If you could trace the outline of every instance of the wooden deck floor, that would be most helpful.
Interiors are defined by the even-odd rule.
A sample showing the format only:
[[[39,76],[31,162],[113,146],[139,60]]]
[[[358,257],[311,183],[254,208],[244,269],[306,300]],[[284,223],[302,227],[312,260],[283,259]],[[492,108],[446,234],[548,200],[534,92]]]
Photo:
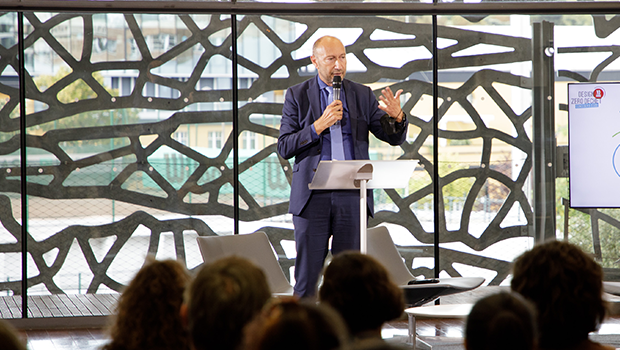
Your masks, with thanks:
[[[55,295],[28,296],[28,318],[68,317],[83,316],[107,316],[113,314],[118,298],[120,294],[59,294]],[[22,296],[2,296],[0,299],[0,318],[5,319],[15,319],[22,318]]]
[[[113,314],[120,294],[58,294],[54,295],[28,296],[28,318],[60,318],[82,316],[107,316]],[[0,296],[0,319],[22,319],[22,297],[18,295],[16,296]],[[443,297],[441,301],[448,304],[465,303],[472,303],[479,298],[497,291],[503,287],[483,287],[474,291]]]

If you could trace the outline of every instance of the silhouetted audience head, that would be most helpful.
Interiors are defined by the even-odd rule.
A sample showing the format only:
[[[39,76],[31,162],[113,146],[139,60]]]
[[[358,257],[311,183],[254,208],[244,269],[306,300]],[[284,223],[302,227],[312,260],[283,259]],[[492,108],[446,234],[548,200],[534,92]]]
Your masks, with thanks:
[[[112,350],[121,349],[125,350],[160,349],[189,349],[189,340],[181,319],[179,311],[183,302],[183,297],[185,288],[189,282],[189,274],[181,263],[173,260],[158,261],[148,258],[146,264],[140,270],[122,293],[118,302],[117,313],[110,330],[112,340],[102,348],[106,350]]]
[[[193,345],[196,350],[229,350],[238,349],[242,341],[243,327],[257,314],[271,297],[271,293],[264,272],[248,260],[240,257],[233,256],[221,259],[210,264],[204,265],[199,271],[186,294],[187,314],[187,323]]]
[[[545,349],[558,349],[577,344],[582,341],[587,342],[589,333],[596,330],[603,320],[606,313],[606,304],[602,298],[603,288],[602,282],[603,274],[601,266],[590,256],[574,245],[563,241],[550,241],[536,246],[531,250],[524,253],[516,259],[513,268],[513,277],[511,283],[511,288],[533,302],[537,310],[538,318],[539,347]]]
[[[7,322],[3,320],[0,320],[0,348],[3,350],[25,350],[27,349],[25,345],[18,335],[17,331]]]
[[[515,293],[502,292],[483,298],[476,302],[467,318],[465,333],[465,346],[467,350],[493,350],[497,349],[508,350],[534,350],[536,340],[535,315],[535,308],[521,296]]]
[[[268,305],[264,309],[245,329],[244,350],[324,350],[339,349],[346,344],[348,337],[346,327],[339,314],[328,306],[312,304],[308,302],[301,302],[295,299],[279,299]]]
[[[404,303],[402,291],[390,278],[386,269],[373,257],[357,252],[344,252],[335,256],[324,272],[323,283],[319,291],[319,302],[328,304],[341,314],[353,336],[357,338],[380,337],[381,326],[386,322],[402,316],[404,308]]]

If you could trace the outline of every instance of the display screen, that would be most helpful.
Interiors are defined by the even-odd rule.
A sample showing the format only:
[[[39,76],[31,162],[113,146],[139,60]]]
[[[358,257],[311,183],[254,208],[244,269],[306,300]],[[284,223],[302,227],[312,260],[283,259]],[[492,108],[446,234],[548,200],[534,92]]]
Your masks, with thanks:
[[[611,208],[620,207],[620,83],[570,83],[568,87],[569,156],[570,162],[569,174],[570,202],[570,207]]]

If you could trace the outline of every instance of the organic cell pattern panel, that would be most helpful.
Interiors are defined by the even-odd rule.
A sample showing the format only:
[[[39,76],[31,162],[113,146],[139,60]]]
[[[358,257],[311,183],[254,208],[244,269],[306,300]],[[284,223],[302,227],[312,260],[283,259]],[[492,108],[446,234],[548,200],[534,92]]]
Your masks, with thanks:
[[[184,232],[191,231],[201,236],[218,234],[209,220],[198,217],[221,216],[232,218],[232,200],[227,200],[233,180],[233,134],[225,128],[215,155],[181,141],[177,132],[198,125],[232,125],[230,76],[233,40],[239,40],[240,53],[237,59],[240,75],[249,77],[238,89],[238,135],[249,132],[275,141],[278,135],[277,126],[257,123],[254,115],[280,116],[282,98],[268,97],[312,76],[308,51],[300,50],[323,28],[339,27],[356,33],[346,49],[364,68],[352,71],[346,77],[364,84],[378,83],[409,92],[402,108],[410,113],[409,122],[418,131],[402,147],[402,159],[420,159],[422,178],[433,179],[433,159],[426,150],[433,131],[432,119],[412,113],[423,96],[432,96],[433,82],[420,77],[429,75],[432,65],[430,57],[410,55],[398,68],[380,63],[370,53],[377,49],[422,49],[432,53],[432,25],[387,18],[308,16],[238,16],[238,38],[231,37],[230,16],[150,15],[129,14],[108,16],[103,26],[99,14],[50,14],[26,13],[26,89],[28,113],[24,133],[29,154],[46,154],[48,162],[27,161],[28,196],[48,203],[104,199],[141,208],[103,224],[70,224],[42,240],[29,236],[28,247],[38,274],[30,278],[29,285],[43,284],[50,293],[66,293],[53,279],[66,262],[71,243],[77,241],[93,276],[86,289],[93,294],[103,286],[118,292],[123,284],[109,276],[108,269],[138,226],[146,227],[150,235],[147,251],[156,255],[162,233],[173,232],[177,258],[185,258]],[[456,104],[465,110],[476,127],[466,131],[440,129],[440,139],[455,140],[483,139],[483,145],[479,164],[449,172],[439,179],[442,188],[464,179],[474,179],[459,215],[460,229],[448,229],[446,222],[447,208],[440,207],[440,242],[460,242],[477,251],[527,232],[527,224],[499,227],[515,204],[530,223],[532,212],[524,188],[531,166],[531,142],[526,128],[532,109],[516,112],[497,88],[498,84],[528,90],[533,86],[530,77],[479,66],[531,61],[531,43],[529,39],[441,26],[440,37],[455,43],[437,50],[440,71],[470,67],[480,69],[455,86],[439,85],[440,119]],[[418,216],[415,205],[433,195],[431,180],[413,192],[391,190],[379,191],[395,205],[392,210],[379,210],[368,225],[387,223],[403,226],[422,245],[419,250],[401,250],[410,267],[414,258],[433,256],[433,234]],[[0,222],[14,240],[0,245],[0,253],[20,252],[20,221],[8,198],[20,192],[20,168],[18,163],[0,162]],[[0,93],[8,96],[0,112],[0,156],[15,155],[19,150],[19,88],[2,80]],[[277,156],[274,142],[265,143],[261,149],[239,160],[240,179],[262,165],[269,164],[269,173],[279,175],[275,188],[287,191],[291,176],[292,163]],[[250,222],[283,216],[287,211],[287,200],[276,200],[274,204],[258,200],[254,184],[240,180],[240,222]],[[453,276],[459,276],[453,262],[497,272],[490,284],[499,284],[509,274],[509,262],[443,248],[441,269]],[[477,236],[467,230],[481,190],[489,180],[508,189],[487,227]],[[481,87],[513,125],[515,135],[488,127],[468,96]],[[512,176],[491,166],[492,146],[497,139],[527,155],[518,173]],[[286,272],[294,262],[285,255],[281,240],[293,240],[292,229],[267,225],[262,228],[269,236]],[[0,47],[0,72],[19,71],[17,43]],[[84,122],[74,116],[104,111],[130,113],[124,123],[102,123],[97,119]],[[108,139],[109,149],[79,157],[68,151],[67,145],[92,144]],[[51,62],[59,62],[48,75],[61,74],[47,86],[42,85],[37,65],[45,53]],[[103,258],[95,257],[90,244],[92,238],[117,237]],[[454,55],[480,44],[507,46],[510,52]],[[79,83],[93,93],[73,100],[61,94]],[[265,57],[265,46],[253,57],[248,46],[254,37],[260,43],[268,42],[273,55]],[[180,163],[163,167],[154,161],[163,148]],[[89,181],[87,177],[102,167],[118,167],[106,178]],[[0,289],[21,294],[19,281],[0,282]],[[100,73],[119,72],[117,83],[97,77]],[[180,68],[190,55],[190,70],[168,71],[173,64]],[[433,274],[429,268],[417,267],[413,274]],[[161,115],[156,121],[143,116],[155,111]],[[57,248],[53,262],[46,261],[45,255]],[[60,37],[69,27],[72,40]],[[376,32],[389,33],[385,39],[372,36]],[[112,34],[112,25],[122,29]],[[50,210],[62,212],[62,205]],[[150,92],[155,86],[160,93]]]

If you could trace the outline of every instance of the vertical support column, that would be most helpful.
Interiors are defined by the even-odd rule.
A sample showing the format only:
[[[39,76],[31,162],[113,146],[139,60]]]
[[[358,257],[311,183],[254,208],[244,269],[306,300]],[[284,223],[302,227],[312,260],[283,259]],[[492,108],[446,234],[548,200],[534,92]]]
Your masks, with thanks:
[[[21,294],[22,298],[22,318],[28,318],[28,301],[27,294],[28,282],[27,278],[28,246],[28,218],[27,185],[27,177],[26,120],[26,98],[25,77],[26,71],[25,67],[24,26],[24,12],[18,12],[18,40],[19,62],[19,89],[20,93],[19,97],[20,107],[20,166],[21,216],[22,221],[21,226],[22,280],[21,286],[22,290]]]
[[[437,15],[432,15],[432,33],[433,51],[432,60],[433,64],[432,68],[433,84],[433,173],[433,192],[434,226],[434,277],[438,278],[441,270],[440,261],[440,251],[439,247],[440,239],[440,211],[443,207],[440,202],[441,196],[441,188],[439,182],[439,139],[438,135],[439,131],[438,122],[439,118],[438,87],[438,47],[437,43],[438,39],[438,28]],[[439,298],[434,302],[439,305]]]
[[[550,238],[555,238],[556,224],[555,211],[556,207],[555,198],[555,158],[556,152],[554,102],[554,76],[555,72],[554,65],[554,25],[550,22],[533,23],[532,49],[532,63],[533,97],[532,101],[533,129],[533,170],[534,214],[533,231],[536,242],[541,242]]]
[[[232,99],[232,125],[233,145],[233,226],[234,224],[233,234],[239,234],[239,193],[239,144],[238,140],[240,135],[239,131],[238,120],[238,71],[237,67],[238,49],[237,18],[235,14],[231,14],[231,19],[232,59]]]

